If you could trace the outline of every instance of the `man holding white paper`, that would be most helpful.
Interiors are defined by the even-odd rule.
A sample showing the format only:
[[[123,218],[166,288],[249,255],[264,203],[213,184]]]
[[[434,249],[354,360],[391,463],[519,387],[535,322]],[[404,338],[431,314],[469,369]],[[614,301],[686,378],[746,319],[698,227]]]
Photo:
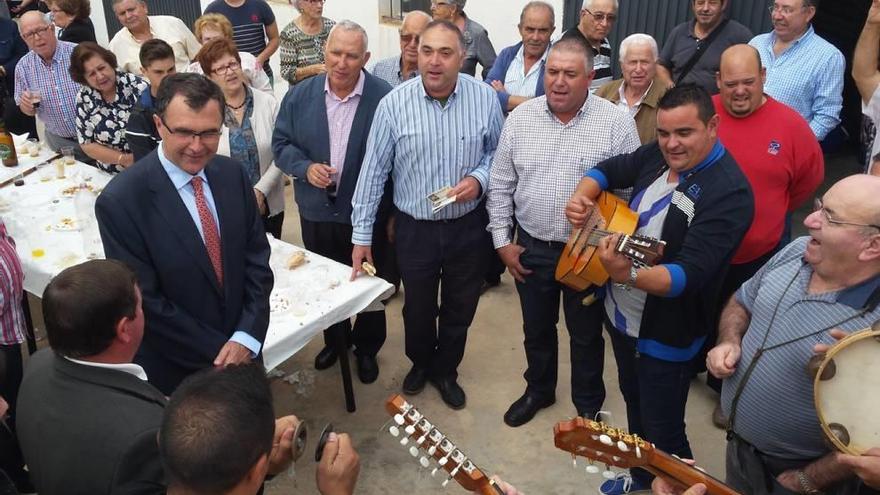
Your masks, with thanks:
[[[352,201],[353,277],[360,271],[363,260],[372,262],[371,243],[377,209],[387,180],[393,178],[393,201],[397,208],[395,241],[405,297],[403,313],[406,336],[406,353],[413,365],[403,382],[403,391],[408,394],[418,394],[429,380],[437,387],[444,401],[452,408],[459,409],[465,406],[465,394],[457,382],[457,367],[463,357],[468,328],[475,314],[485,270],[488,219],[481,200],[488,184],[490,166],[503,123],[502,111],[492,88],[468,76],[458,73],[465,55],[465,42],[458,27],[444,21],[433,21],[422,32],[419,53],[420,76],[398,86],[380,102],[375,115],[363,164]],[[455,197],[455,202],[434,210],[444,200],[439,196]],[[453,188],[444,194],[439,191],[447,186]]]

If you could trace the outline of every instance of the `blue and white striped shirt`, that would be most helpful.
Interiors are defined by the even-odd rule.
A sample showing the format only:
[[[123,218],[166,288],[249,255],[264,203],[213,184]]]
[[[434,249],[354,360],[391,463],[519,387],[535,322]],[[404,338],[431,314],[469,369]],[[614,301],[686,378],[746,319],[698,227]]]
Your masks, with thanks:
[[[775,55],[773,48],[776,38],[775,32],[765,33],[755,37],[748,43],[760,52],[762,64],[766,69],[765,93],[794,109],[806,119],[813,132],[821,142],[839,123],[843,100],[842,96],[845,70],[845,59],[838,49],[815,33],[811,25],[804,35],[795,41],[779,56]]]
[[[394,184],[393,197],[395,206],[401,211],[419,220],[445,220],[459,218],[476,208],[482,198],[462,203],[452,203],[434,215],[428,195],[446,186],[453,187],[468,175],[479,181],[484,193],[487,189],[490,167],[504,121],[495,91],[489,86],[467,75],[459,74],[456,87],[444,106],[426,93],[420,77],[409,80],[391,91],[378,105],[368,140],[364,161],[352,201],[353,244],[370,245],[377,210],[390,172]]]
[[[729,418],[736,391],[742,386],[742,393],[737,404],[733,427],[736,433],[767,455],[790,459],[813,459],[829,453],[815,408],[812,378],[806,373],[806,365],[813,355],[813,347],[817,344],[833,344],[835,340],[827,332],[834,327],[850,332],[867,328],[880,318],[880,307],[866,308],[874,291],[880,289],[880,275],[860,284],[837,291],[813,294],[808,291],[813,269],[803,258],[809,237],[802,237],[795,240],[776,255],[736,292],[735,298],[751,314],[750,324],[742,340],[742,355],[734,374],[724,381],[721,398],[722,409]],[[760,349],[765,349],[748,378],[746,374]]]

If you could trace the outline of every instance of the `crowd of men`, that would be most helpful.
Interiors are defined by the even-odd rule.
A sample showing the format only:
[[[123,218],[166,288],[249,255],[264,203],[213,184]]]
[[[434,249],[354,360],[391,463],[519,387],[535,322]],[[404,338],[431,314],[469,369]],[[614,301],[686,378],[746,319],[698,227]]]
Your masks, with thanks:
[[[705,365],[720,396],[715,422],[728,431],[725,481],[742,494],[863,493],[880,487],[880,449],[860,458],[833,453],[824,441],[805,368],[815,348],[880,320],[880,176],[849,176],[815,197],[825,173],[821,142],[840,124],[844,56],[811,27],[818,0],[775,0],[769,9],[774,30],[757,36],[724,14],[730,0],[691,0],[694,19],[676,27],[662,45],[645,33],[630,34],[615,48],[607,39],[618,16],[618,0],[584,0],[579,23],[554,42],[556,12],[544,1],[525,4],[518,25],[521,41],[488,59],[484,81],[462,73],[473,40],[457,22],[412,11],[400,26],[400,54],[371,64],[367,33],[353,21],[340,21],[331,29],[324,52],[326,71],[292,85],[280,105],[271,144],[275,167],[291,178],[305,247],[351,267],[354,280],[372,263],[380,276],[402,283],[405,353],[412,365],[402,381],[403,393],[416,396],[430,383],[452,410],[468,403],[457,373],[492,259],[502,262],[515,281],[522,313],[525,389],[502,417],[511,428],[525,424],[556,400],[560,301],[570,339],[571,401],[578,416],[595,418],[604,406],[604,334],[611,342],[630,430],[680,458],[693,458],[684,418],[691,379]],[[149,16],[142,0],[114,0],[113,9],[123,26],[110,43],[121,71],[140,72],[150,81],[127,125],[139,159],[113,179],[97,199],[96,214],[107,259],[70,267],[52,280],[42,296],[49,347],[29,359],[14,412],[24,463],[39,493],[258,493],[266,477],[288,470],[296,416],[274,419],[271,394],[259,360],[269,322],[270,250],[251,178],[237,160],[217,154],[230,103],[219,86],[201,74],[183,73],[200,48],[188,28],[173,17]],[[48,19],[32,11],[21,17],[21,35],[30,50],[15,71],[15,99],[23,113],[41,118],[51,147],[78,146],[73,116],[79,85],[70,78],[71,43],[57,41]],[[596,204],[612,193],[639,216],[635,234],[665,241],[663,256],[655,266],[638,265],[618,250],[620,232],[597,239],[597,256],[610,278],[606,286],[577,290],[555,280],[556,265],[572,232],[597,225]],[[386,315],[379,309],[329,327],[314,367],[331,368],[341,348],[354,347],[358,378],[367,385],[380,375],[378,356],[386,337]],[[869,118],[880,118],[880,0],[874,0],[857,50],[853,73]],[[358,457],[347,434],[331,434],[320,463],[316,482],[322,494],[351,494],[359,471]],[[603,483],[604,495],[654,488],[658,494],[677,491],[640,468]],[[812,199],[815,208],[803,223],[809,235],[791,240],[791,212]],[[3,313],[12,292],[0,286],[0,324],[21,327],[20,313]],[[0,242],[0,271],[20,275],[20,266]],[[453,201],[437,210],[430,196],[445,187]],[[434,10],[464,9],[465,0],[434,2]],[[30,88],[37,83],[58,89],[35,100]],[[874,144],[869,171],[878,172],[880,143]],[[612,60],[617,55],[623,78],[613,79]],[[508,495],[517,489],[498,481]]]

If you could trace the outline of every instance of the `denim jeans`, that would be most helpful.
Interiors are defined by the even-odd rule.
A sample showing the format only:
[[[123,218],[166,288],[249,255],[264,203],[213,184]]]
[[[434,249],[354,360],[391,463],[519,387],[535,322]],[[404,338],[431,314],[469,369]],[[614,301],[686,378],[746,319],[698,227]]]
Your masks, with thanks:
[[[693,361],[679,362],[664,361],[638,352],[636,346],[637,340],[618,331],[606,320],[618,368],[620,389],[625,399],[629,431],[655,444],[660,450],[689,459],[694,458],[686,435],[684,419],[686,403],[693,371]],[[631,473],[635,481],[648,487],[654,476],[643,469],[632,469]]]
[[[576,291],[555,280],[555,270],[563,247],[563,243],[550,243],[532,238],[521,227],[518,231],[518,244],[526,249],[520,256],[521,265],[534,272],[525,277],[525,283],[516,283],[523,315],[524,345],[527,361],[527,368],[524,374],[527,385],[526,393],[541,400],[555,397],[558,367],[558,343],[557,324],[559,320],[560,294],[570,341],[571,381],[572,399],[579,415],[593,417],[601,408],[605,398],[605,390],[603,380],[604,354],[604,340],[602,334],[603,307],[600,300],[586,307],[581,302],[592,290]]]

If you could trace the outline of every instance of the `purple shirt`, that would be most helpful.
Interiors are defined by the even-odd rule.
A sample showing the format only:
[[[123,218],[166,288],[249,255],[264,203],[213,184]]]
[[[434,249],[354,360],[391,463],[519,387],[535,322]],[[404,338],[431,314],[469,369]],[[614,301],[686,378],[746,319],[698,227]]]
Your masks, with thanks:
[[[24,274],[12,238],[7,235],[5,224],[0,219],[0,345],[12,345],[20,343],[25,340],[25,316],[22,309],[21,301],[24,296],[23,283]]]
[[[14,97],[16,104],[20,104],[23,91],[41,90],[41,102],[36,114],[45,124],[47,130],[58,136],[76,140],[76,99],[82,86],[72,80],[69,72],[71,55],[76,44],[58,40],[56,50],[49,65],[32,50],[21,58],[15,70],[15,92]]]
[[[330,148],[330,165],[338,170],[334,181],[339,184],[343,171],[349,138],[354,118],[362,96],[365,80],[365,73],[361,71],[357,84],[349,95],[341,99],[334,94],[329,85],[329,76],[325,81],[325,102],[327,110],[327,119],[329,128]]]

